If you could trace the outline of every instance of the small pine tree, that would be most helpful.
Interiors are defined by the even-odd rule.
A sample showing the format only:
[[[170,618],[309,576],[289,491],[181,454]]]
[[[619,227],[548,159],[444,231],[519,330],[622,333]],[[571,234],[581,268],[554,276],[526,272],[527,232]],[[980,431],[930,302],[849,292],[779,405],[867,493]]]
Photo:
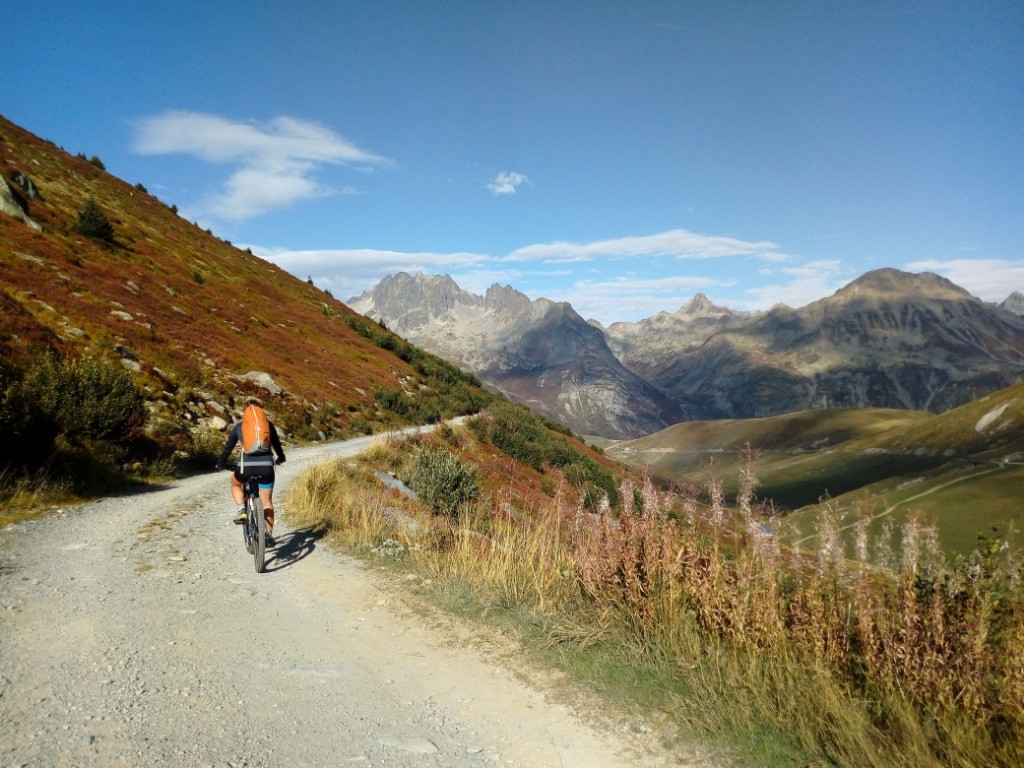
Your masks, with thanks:
[[[114,231],[110,221],[94,198],[90,197],[78,214],[78,219],[75,227],[75,231],[88,237],[108,242],[113,241]]]

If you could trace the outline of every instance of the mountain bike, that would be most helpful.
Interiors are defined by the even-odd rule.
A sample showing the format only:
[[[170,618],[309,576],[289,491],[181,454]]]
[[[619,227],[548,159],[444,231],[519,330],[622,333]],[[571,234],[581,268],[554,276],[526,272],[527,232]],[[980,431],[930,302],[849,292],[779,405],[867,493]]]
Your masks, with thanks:
[[[265,573],[265,560],[267,536],[266,523],[263,504],[259,492],[259,479],[255,475],[246,479],[242,484],[244,510],[246,514],[246,521],[241,525],[244,545],[248,553],[253,555],[256,573]],[[234,463],[223,464],[223,469],[234,472],[238,465]]]
[[[259,494],[258,479],[250,476],[243,484],[243,497],[247,518],[246,522],[241,526],[245,546],[248,552],[253,555],[256,573],[263,573],[265,569],[266,538],[267,534],[263,503]]]

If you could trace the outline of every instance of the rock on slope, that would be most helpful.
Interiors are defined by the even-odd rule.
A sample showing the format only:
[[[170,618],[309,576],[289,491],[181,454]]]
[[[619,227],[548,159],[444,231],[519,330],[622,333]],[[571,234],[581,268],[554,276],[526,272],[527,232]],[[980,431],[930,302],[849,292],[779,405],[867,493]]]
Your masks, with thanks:
[[[601,331],[584,321],[568,304],[541,299],[534,300],[508,286],[493,285],[482,297],[463,290],[448,276],[409,275],[401,273],[383,279],[374,289],[348,301],[351,308],[385,324],[414,343],[472,371],[487,384],[582,433],[615,438],[644,435],[680,420],[684,414],[674,403],[638,375],[627,370],[611,352]]]

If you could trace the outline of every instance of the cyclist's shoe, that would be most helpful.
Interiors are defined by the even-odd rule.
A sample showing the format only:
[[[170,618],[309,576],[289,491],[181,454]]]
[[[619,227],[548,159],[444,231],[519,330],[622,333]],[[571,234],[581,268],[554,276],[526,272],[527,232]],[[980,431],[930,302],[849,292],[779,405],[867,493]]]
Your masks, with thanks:
[[[267,532],[265,538],[265,543],[267,547],[272,547],[276,546],[276,539],[272,536],[270,532]]]
[[[246,510],[244,506],[238,508],[237,513],[233,519],[234,524],[242,524],[246,523],[248,518]]]

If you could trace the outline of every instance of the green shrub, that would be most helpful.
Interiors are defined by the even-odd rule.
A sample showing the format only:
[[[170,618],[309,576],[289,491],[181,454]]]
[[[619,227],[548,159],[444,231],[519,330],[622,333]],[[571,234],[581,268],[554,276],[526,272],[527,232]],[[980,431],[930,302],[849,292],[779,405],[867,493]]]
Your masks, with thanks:
[[[486,432],[492,444],[507,455],[538,470],[543,470],[545,465],[562,470],[568,482],[584,491],[584,502],[589,509],[596,509],[602,495],[607,496],[610,505],[617,510],[621,503],[616,481],[612,473],[570,442],[565,428],[534,414],[527,407],[504,402],[495,402],[489,407],[492,421],[489,426],[483,417],[471,420],[469,427],[479,437]]]
[[[55,420],[43,411],[28,394],[24,385],[22,371],[5,359],[0,358],[0,422],[7,433],[7,439],[0,441],[0,467],[12,467],[20,469],[35,468],[43,465],[53,451],[55,439],[59,430]]]
[[[103,440],[129,440],[137,436],[145,424],[147,415],[143,395],[124,368],[87,358],[78,360],[62,359],[52,354],[40,359],[28,373],[24,382],[26,396],[57,424],[62,435],[69,441],[84,439]]]
[[[213,467],[217,461],[224,446],[226,438],[218,431],[211,429],[193,431],[189,437],[188,461],[193,466],[207,470]]]
[[[95,239],[110,242],[114,240],[114,230],[108,218],[94,198],[90,197],[77,215],[77,222],[74,228],[79,234]]]
[[[410,466],[403,475],[403,481],[416,492],[422,502],[436,513],[456,517],[462,505],[477,498],[479,494],[478,469],[475,465],[465,463],[458,454],[446,449],[421,445],[416,450]]]
[[[479,441],[484,442],[490,442],[490,420],[485,416],[480,415],[466,421],[466,425]]]

